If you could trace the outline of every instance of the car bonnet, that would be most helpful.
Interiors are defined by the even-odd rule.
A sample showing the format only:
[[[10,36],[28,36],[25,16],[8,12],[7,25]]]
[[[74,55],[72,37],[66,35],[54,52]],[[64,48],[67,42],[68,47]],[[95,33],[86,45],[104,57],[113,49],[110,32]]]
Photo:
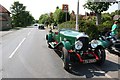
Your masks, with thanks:
[[[78,39],[80,37],[90,37],[83,32],[79,32],[71,30],[63,30],[65,31],[61,31],[60,34],[62,34],[66,36],[75,37]]]

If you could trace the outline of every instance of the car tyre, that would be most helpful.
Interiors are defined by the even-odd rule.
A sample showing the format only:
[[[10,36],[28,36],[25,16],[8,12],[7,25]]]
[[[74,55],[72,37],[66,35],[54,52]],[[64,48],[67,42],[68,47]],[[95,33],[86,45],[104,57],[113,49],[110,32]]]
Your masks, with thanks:
[[[95,52],[99,58],[99,59],[96,63],[97,65],[102,66],[104,63],[106,59],[106,56],[104,48],[97,48],[95,51]],[[100,54],[100,55],[99,56],[99,54]]]
[[[48,40],[48,35],[46,35],[46,40]]]
[[[66,71],[70,71],[70,55],[64,46],[62,49],[62,51],[64,55],[63,62],[64,62],[63,66]]]

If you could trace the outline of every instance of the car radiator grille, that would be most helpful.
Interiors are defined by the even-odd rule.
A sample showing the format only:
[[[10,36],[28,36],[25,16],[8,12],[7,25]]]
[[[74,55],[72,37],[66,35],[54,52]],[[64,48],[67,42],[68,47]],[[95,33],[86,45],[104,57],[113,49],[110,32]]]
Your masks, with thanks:
[[[89,38],[87,37],[81,37],[77,40],[79,40],[83,43],[83,47],[82,47],[81,51],[86,52],[88,50],[89,44]]]

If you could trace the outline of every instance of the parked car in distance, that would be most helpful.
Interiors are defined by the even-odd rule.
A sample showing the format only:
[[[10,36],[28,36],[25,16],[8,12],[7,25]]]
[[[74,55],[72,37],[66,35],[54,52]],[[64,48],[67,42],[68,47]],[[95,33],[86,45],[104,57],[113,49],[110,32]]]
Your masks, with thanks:
[[[36,23],[34,24],[32,25],[34,26],[38,26],[40,25]]]
[[[33,25],[36,26],[37,26],[37,24]]]
[[[62,29],[56,32],[53,32],[51,29],[49,32],[46,36],[47,44],[48,42],[48,47],[49,47],[60,52],[60,56],[62,59],[64,64],[64,68],[67,70],[70,70],[74,62],[75,63],[84,63],[82,64],[89,63],[95,63],[99,65],[103,65],[104,61],[105,63],[106,55],[105,50],[103,44],[103,43],[98,40],[92,39],[94,40],[89,40],[89,36],[83,32],[79,32],[72,30],[66,29]]]
[[[37,27],[40,29],[45,29],[45,28],[44,24],[41,24]]]

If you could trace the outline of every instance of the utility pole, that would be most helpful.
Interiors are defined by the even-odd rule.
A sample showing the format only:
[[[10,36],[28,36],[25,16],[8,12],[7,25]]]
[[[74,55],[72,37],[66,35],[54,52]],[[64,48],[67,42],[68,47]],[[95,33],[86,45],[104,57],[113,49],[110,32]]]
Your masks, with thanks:
[[[76,20],[76,31],[79,31],[78,19],[79,13],[79,0],[78,0],[77,5],[77,9]]]
[[[118,1],[118,10],[120,10],[120,1]]]
[[[66,22],[67,20],[67,11],[66,13]]]

